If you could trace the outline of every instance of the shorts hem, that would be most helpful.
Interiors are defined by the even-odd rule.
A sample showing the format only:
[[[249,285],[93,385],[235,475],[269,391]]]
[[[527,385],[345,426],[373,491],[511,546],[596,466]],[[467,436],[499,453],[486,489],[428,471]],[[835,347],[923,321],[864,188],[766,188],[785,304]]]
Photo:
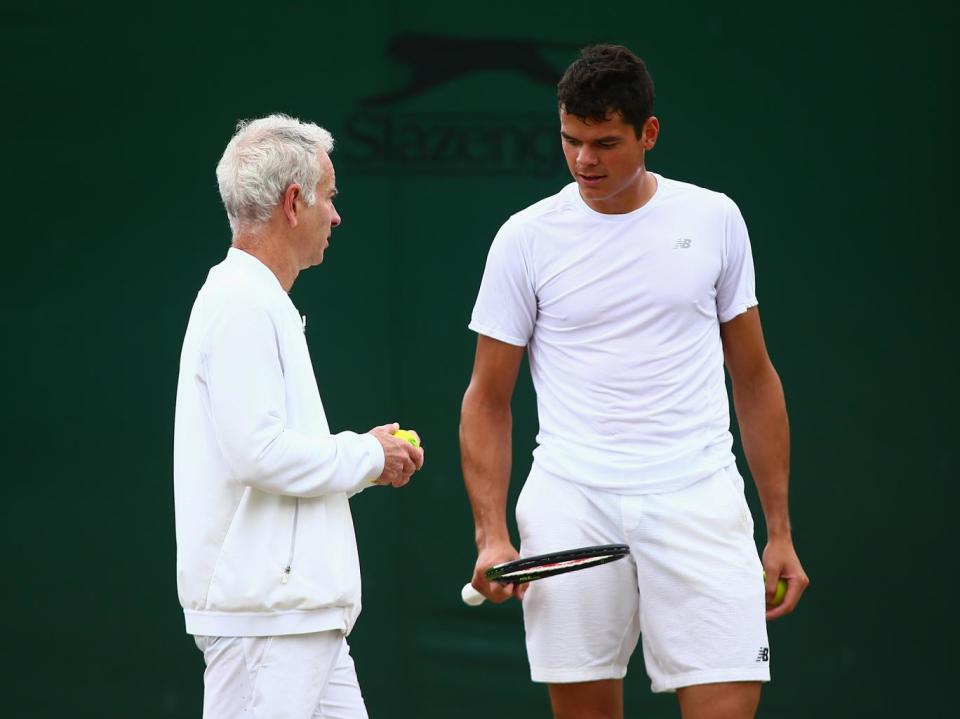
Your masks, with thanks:
[[[531,666],[531,680],[540,683],[571,683],[615,679],[622,679],[626,674],[626,666],[609,665],[601,667],[579,667],[570,669],[564,668],[548,668]]]
[[[672,676],[660,681],[654,681],[650,689],[655,693],[675,692],[677,689],[702,684],[751,681],[770,682],[770,668],[765,666],[760,668],[755,667],[699,671],[680,674]]]

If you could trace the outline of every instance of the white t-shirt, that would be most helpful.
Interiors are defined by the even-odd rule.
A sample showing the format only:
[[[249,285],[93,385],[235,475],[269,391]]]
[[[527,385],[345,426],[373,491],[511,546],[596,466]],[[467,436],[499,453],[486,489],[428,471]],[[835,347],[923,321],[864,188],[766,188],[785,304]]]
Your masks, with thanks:
[[[493,241],[469,328],[478,333],[528,349],[540,423],[534,462],[546,471],[578,483],[629,494],[669,492],[701,479],[734,462],[719,326],[757,304],[752,257],[745,223],[736,205],[725,195],[656,175],[657,192],[641,209],[615,216],[594,211],[581,199],[576,183],[514,215],[504,224]]]

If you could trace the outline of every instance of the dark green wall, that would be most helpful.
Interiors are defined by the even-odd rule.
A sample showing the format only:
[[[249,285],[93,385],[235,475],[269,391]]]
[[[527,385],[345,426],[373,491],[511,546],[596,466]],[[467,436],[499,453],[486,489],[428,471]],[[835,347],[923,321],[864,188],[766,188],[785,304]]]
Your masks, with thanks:
[[[0,11],[3,177],[2,375],[5,381],[3,493],[5,717],[199,717],[202,660],[183,630],[175,586],[171,456],[173,409],[180,343],[195,292],[230,241],[212,171],[237,119],[280,110],[316,121],[334,131],[342,223],[322,266],[300,276],[292,298],[310,318],[308,337],[332,427],[362,430],[394,418],[421,431],[428,451],[427,466],[407,490],[365,492],[354,504],[365,582],[365,610],[351,640],[372,717],[483,718],[487,691],[510,703],[498,716],[546,716],[545,690],[528,682],[518,606],[467,609],[457,595],[473,564],[472,523],[458,468],[458,406],[470,372],[474,339],[466,325],[489,241],[506,216],[563,185],[551,80],[589,41],[625,42],[648,61],[657,85],[662,134],[649,166],[664,174],[724,191],[739,203],[751,229],[768,344],[787,388],[794,437],[793,510],[797,545],[813,583],[797,614],[771,625],[774,681],[763,693],[763,717],[937,717],[953,668],[957,625],[950,591],[957,470],[956,235],[953,222],[957,9],[948,3],[818,2],[803,3],[512,3],[368,2],[347,7],[301,2],[209,6],[6,3]],[[516,395],[514,496],[527,468],[537,421],[528,377]],[[628,716],[674,717],[673,699],[651,696],[638,654],[627,678]],[[469,71],[392,104],[381,97],[405,88],[419,57],[428,69],[476,62]],[[460,52],[430,63],[450,37],[460,38]]]

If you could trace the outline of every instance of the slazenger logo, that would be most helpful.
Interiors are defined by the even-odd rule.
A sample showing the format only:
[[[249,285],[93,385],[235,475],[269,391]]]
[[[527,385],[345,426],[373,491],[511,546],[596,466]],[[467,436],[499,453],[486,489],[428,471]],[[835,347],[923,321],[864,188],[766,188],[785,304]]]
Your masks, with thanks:
[[[340,158],[355,171],[365,172],[440,175],[477,175],[508,172],[541,176],[564,170],[558,147],[558,126],[549,100],[562,71],[543,54],[548,50],[560,51],[572,57],[578,46],[527,40],[467,38],[403,33],[392,39],[386,51],[388,58],[409,68],[409,76],[399,89],[375,93],[361,100],[358,109],[346,119]],[[402,103],[471,75],[492,72],[501,74],[492,76],[493,86],[481,104],[483,111],[402,111]],[[500,89],[510,83],[501,73],[509,73],[544,87],[544,111],[520,113]],[[497,107],[501,97],[503,110],[489,111],[490,106]]]

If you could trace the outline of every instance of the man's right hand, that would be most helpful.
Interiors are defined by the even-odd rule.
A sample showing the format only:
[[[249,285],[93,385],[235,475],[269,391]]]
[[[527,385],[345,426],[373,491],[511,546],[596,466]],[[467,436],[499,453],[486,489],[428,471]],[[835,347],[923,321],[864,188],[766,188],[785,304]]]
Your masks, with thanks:
[[[480,549],[471,584],[492,603],[501,603],[512,597],[522,600],[528,584],[502,584],[498,582],[489,582],[484,575],[485,571],[495,565],[514,560],[519,558],[519,552],[507,541],[486,546]]]
[[[374,484],[391,485],[396,488],[401,487],[408,483],[413,473],[417,471],[423,466],[424,454],[422,447],[413,447],[408,441],[392,436],[399,428],[399,424],[393,423],[372,428],[368,433],[375,437],[380,443],[384,452],[384,470]]]

